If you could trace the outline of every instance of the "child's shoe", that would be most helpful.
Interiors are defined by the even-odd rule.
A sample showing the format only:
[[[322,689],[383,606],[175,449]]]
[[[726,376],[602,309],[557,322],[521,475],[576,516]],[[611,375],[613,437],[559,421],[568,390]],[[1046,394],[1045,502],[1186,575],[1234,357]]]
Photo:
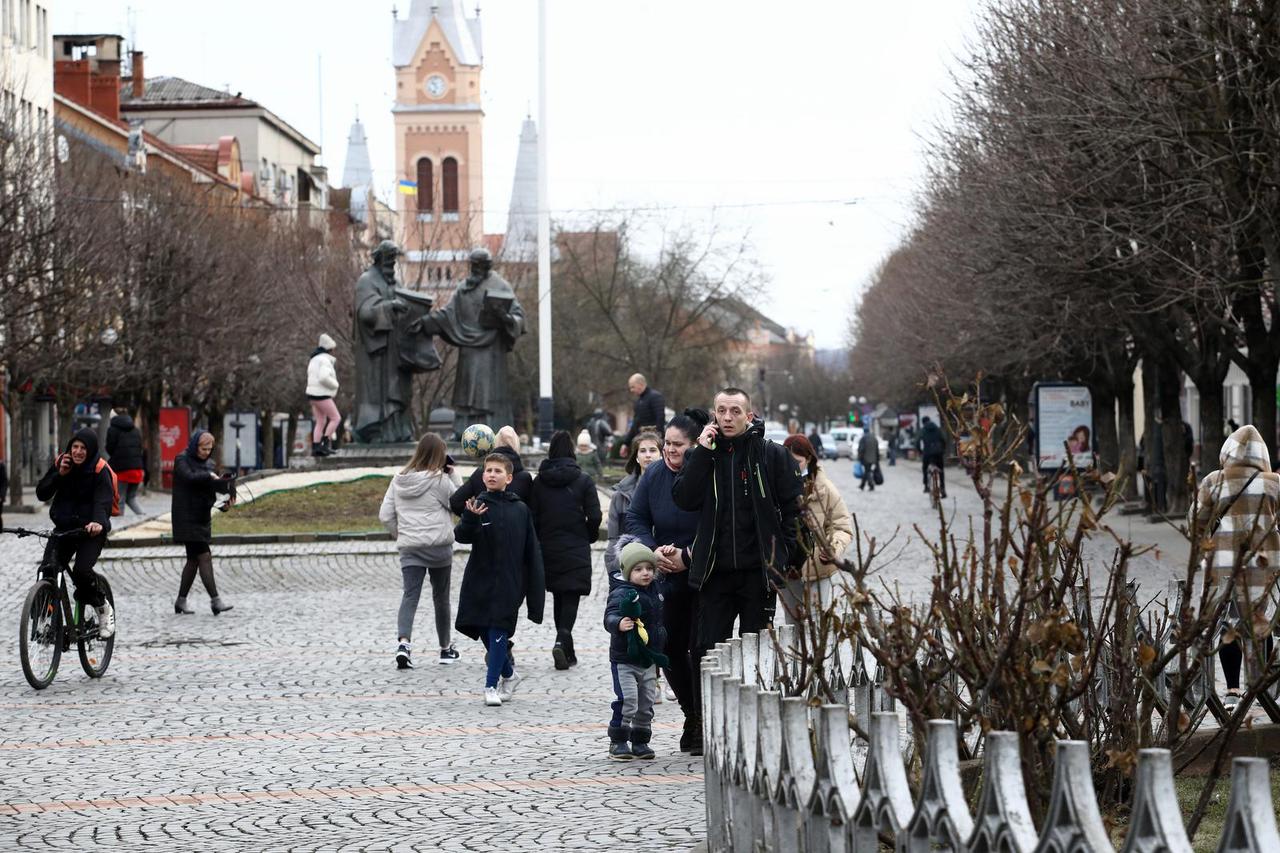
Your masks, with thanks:
[[[609,753],[610,760],[621,761],[629,761],[634,757],[629,744],[630,729],[624,726],[616,727],[610,726],[608,732],[611,743]]]
[[[514,692],[518,684],[522,679],[520,675],[513,668],[511,677],[502,677],[499,683],[498,692],[501,700],[505,702],[511,700]]]
[[[652,732],[648,729],[631,729],[630,736],[631,754],[636,759],[652,759],[656,756],[654,752],[649,746]]]
[[[458,661],[460,657],[459,653],[452,644],[440,650],[438,663],[442,665],[450,665]]]
[[[486,706],[501,706],[503,701],[500,695],[498,687],[486,687],[484,693],[484,701]]]
[[[397,668],[402,669],[407,669],[414,668],[411,658],[411,647],[409,643],[405,642],[399,643],[397,652],[395,658]]]

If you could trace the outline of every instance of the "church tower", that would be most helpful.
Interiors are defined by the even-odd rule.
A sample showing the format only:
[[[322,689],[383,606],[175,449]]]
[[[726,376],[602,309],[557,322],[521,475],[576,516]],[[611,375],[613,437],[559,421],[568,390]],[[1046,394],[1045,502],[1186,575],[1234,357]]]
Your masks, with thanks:
[[[480,14],[468,19],[461,0],[412,0],[408,19],[393,21],[393,59],[396,77],[394,116],[396,145],[397,203],[400,225],[399,241],[406,251],[405,282],[427,288],[452,287],[452,280],[466,276],[466,259],[470,249],[483,243],[482,118],[480,75],[482,67]]]

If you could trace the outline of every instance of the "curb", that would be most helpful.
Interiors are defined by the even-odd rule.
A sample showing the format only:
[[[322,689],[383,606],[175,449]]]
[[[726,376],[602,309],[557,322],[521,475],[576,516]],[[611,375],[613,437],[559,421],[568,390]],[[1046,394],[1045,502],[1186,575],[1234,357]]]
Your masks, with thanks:
[[[293,544],[366,541],[391,541],[390,535],[384,531],[371,532],[330,532],[308,533],[254,534],[223,534],[211,536],[211,545]],[[177,545],[169,535],[154,536],[114,539],[108,539],[105,549],[123,549]]]

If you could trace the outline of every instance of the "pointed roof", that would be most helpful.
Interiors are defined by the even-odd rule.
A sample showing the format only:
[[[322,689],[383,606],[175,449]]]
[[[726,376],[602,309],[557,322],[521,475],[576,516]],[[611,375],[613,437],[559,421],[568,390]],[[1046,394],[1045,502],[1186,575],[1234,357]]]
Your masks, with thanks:
[[[531,118],[527,117],[523,124],[520,138],[511,197],[508,213],[506,234],[503,244],[503,259],[508,262],[531,262],[536,258],[538,229],[537,188],[538,173],[537,168],[537,125]]]
[[[438,21],[458,62],[465,66],[481,66],[481,30],[479,17],[467,19],[462,0],[413,0],[407,20],[393,20],[393,62],[396,67],[406,66],[411,63],[434,17]]]
[[[372,186],[373,181],[371,161],[366,134],[362,124],[357,117],[354,121],[349,132],[347,153],[342,176],[342,187]]]

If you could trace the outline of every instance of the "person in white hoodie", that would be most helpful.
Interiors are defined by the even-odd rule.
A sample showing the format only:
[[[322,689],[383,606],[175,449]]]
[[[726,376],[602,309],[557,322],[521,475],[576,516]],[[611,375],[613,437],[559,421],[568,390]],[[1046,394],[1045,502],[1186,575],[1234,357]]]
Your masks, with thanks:
[[[306,393],[311,404],[314,423],[312,438],[313,456],[327,456],[333,452],[333,440],[338,428],[340,416],[334,400],[339,388],[336,370],[336,359],[333,353],[337,344],[329,334],[322,333],[319,337],[318,346],[313,352],[308,364]]]
[[[412,668],[411,645],[413,624],[424,579],[430,577],[437,635],[440,648],[438,663],[453,664],[460,656],[451,643],[450,586],[455,524],[449,506],[450,495],[462,484],[453,472],[444,441],[436,435],[428,433],[420,439],[410,463],[390,482],[378,516],[398,544],[403,580],[403,593],[398,613],[398,646],[394,660],[400,669]]]

